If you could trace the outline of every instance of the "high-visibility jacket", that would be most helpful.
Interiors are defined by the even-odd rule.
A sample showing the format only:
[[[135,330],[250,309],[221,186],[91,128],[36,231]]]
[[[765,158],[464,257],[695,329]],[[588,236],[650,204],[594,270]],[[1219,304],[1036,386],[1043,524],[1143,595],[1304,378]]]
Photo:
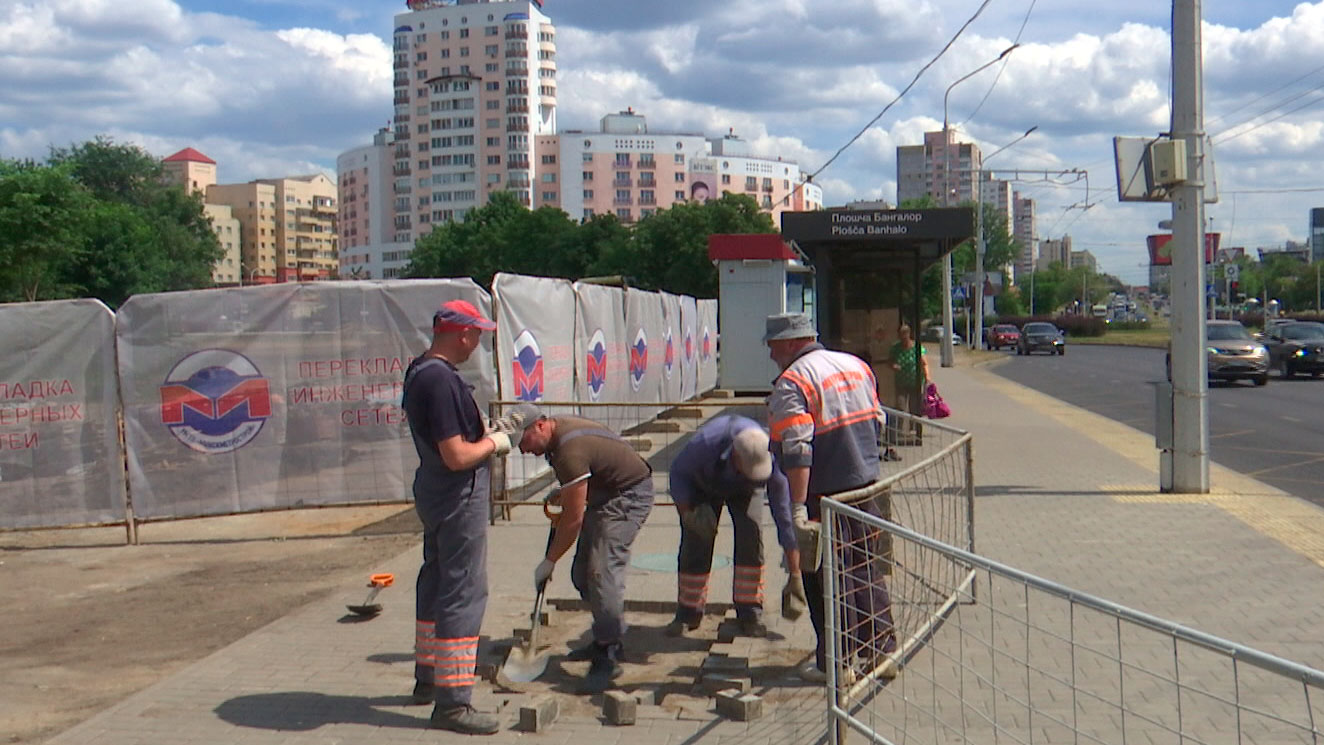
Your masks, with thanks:
[[[808,346],[777,378],[768,400],[770,437],[782,468],[810,467],[808,494],[814,496],[837,493],[860,487],[878,479],[880,463],[879,451],[884,414],[879,404],[875,378],[871,369],[863,360],[848,353],[827,350],[819,343]]]

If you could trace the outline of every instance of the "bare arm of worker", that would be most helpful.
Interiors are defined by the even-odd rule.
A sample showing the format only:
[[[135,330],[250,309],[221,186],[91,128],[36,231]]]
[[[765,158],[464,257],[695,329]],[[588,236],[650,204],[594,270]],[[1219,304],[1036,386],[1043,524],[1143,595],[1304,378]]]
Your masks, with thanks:
[[[790,499],[792,507],[806,504],[810,472],[810,467],[795,467],[787,468],[782,466],[789,483]]]
[[[560,502],[562,509],[561,515],[557,522],[554,539],[546,554],[546,558],[555,562],[565,555],[573,546],[581,530],[587,497],[588,483],[586,478],[560,488]]]
[[[784,553],[786,564],[788,574],[794,575],[800,571],[800,552],[798,547],[785,548]]]
[[[475,442],[468,442],[460,435],[455,435],[438,442],[438,449],[442,460],[451,471],[460,471],[472,469],[492,456],[496,448],[496,444],[490,439],[485,437]]]

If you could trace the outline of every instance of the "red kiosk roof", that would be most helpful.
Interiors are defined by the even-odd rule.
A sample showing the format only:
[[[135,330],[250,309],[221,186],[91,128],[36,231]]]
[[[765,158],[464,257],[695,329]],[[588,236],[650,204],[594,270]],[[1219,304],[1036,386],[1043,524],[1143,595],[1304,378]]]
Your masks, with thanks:
[[[768,234],[714,234],[709,236],[708,245],[708,253],[710,260],[741,260],[745,259],[788,260],[798,257],[778,233]]]

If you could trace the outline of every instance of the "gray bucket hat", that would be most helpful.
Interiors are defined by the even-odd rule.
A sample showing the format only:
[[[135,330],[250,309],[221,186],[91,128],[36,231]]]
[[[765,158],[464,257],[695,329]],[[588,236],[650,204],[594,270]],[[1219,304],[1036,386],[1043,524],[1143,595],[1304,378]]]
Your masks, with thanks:
[[[800,313],[769,315],[766,320],[766,330],[763,341],[809,338],[816,339],[818,335],[813,323],[808,315]]]

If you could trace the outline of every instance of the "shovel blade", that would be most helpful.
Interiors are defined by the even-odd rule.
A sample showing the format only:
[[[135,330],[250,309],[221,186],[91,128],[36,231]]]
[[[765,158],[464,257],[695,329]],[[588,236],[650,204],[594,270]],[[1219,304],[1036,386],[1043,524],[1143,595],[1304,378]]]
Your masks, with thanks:
[[[517,683],[528,683],[534,681],[546,671],[550,655],[546,652],[539,654],[530,648],[516,647],[509,654],[502,668],[501,673],[509,681]]]

